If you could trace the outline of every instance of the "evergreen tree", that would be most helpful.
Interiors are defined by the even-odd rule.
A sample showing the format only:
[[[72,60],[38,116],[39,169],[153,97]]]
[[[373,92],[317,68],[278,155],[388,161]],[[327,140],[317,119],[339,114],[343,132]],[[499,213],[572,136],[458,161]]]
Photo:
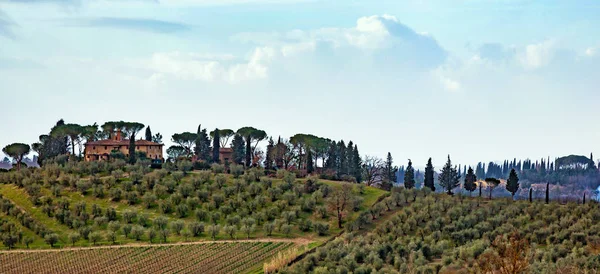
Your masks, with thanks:
[[[150,126],[147,126],[145,133],[145,140],[147,141],[151,141],[153,140],[153,136],[151,131]]]
[[[531,203],[533,200],[533,188],[530,187],[529,192],[529,202]]]
[[[340,179],[342,175],[346,175],[348,173],[346,173],[348,169],[346,151],[346,146],[343,140],[338,142],[337,147],[338,153],[339,159],[338,157],[337,172],[338,176]]]
[[[432,160],[430,157],[429,159],[425,169],[424,185],[425,187],[429,187],[431,190],[435,192],[434,177],[434,169],[432,164]]]
[[[397,174],[397,167],[393,167],[393,159],[390,152],[388,152],[384,169],[384,180],[394,183],[398,182],[397,181],[396,172]]]
[[[516,169],[512,169],[510,172],[509,178],[507,179],[506,188],[511,194],[511,195],[514,200],[514,196],[517,191],[518,191],[519,187],[519,179],[515,170]]]
[[[312,174],[314,171],[314,164],[312,156],[312,151],[309,149],[307,152],[307,172],[308,174]]]
[[[231,147],[233,151],[233,161],[237,164],[242,164],[244,160],[246,150],[245,149],[245,143],[244,139],[241,135],[237,134],[235,134],[231,144]]]
[[[548,204],[549,202],[549,182],[547,182],[545,196],[545,203]]]
[[[458,172],[454,166],[453,168],[450,158],[450,156],[448,156],[448,160],[444,167],[443,168],[440,175],[438,177],[439,183],[449,195],[453,195],[453,194],[452,190],[457,187],[460,186],[460,178]]]
[[[328,169],[334,170],[337,174],[337,168],[338,156],[337,145],[335,141],[331,141],[327,153],[327,159],[325,163],[325,167]]]
[[[593,153],[591,153],[590,156],[590,164],[588,166],[589,169],[597,169],[596,163],[595,162],[593,158]]]
[[[274,148],[274,142],[272,138],[269,138],[268,144],[266,148],[265,167],[266,170],[273,170],[273,157],[275,153],[276,155]],[[281,139],[279,139],[278,144],[282,143],[281,142]]]
[[[135,153],[135,136],[136,135],[132,134],[129,139],[129,163],[131,164],[135,164],[136,160]]]
[[[278,141],[274,148],[271,148],[273,153],[272,152],[271,159],[274,159],[276,168],[280,168],[284,167],[284,156],[285,150],[286,148],[284,143],[282,142],[281,137],[278,137]],[[267,151],[268,149],[270,147],[267,147]],[[271,144],[271,143],[272,142],[268,143]],[[268,150],[267,153],[268,155]]]
[[[349,141],[349,142],[346,148],[346,157],[347,169],[344,174],[351,175],[355,173],[353,162],[354,164],[354,155],[353,148],[354,150],[354,145],[352,141]]]
[[[415,185],[414,169],[412,166],[412,162],[409,158],[409,162],[405,172],[404,179],[404,184],[405,188],[410,189],[411,189],[416,186]]]
[[[207,162],[209,162],[212,160],[210,148],[210,140],[206,131],[206,129],[202,129],[200,124],[198,127],[197,134],[195,142],[195,153],[197,157],[197,160],[203,160]]]
[[[477,182],[477,178],[472,168],[470,166],[465,176],[464,183],[464,190],[465,188],[468,192],[469,191],[471,197],[473,191],[475,191],[477,187],[476,180]]]
[[[354,155],[353,160],[354,162],[352,163],[353,167],[355,173],[353,175],[356,179],[356,181],[360,183],[362,180],[362,173],[361,169],[362,161],[356,144],[355,143],[353,151]]]
[[[220,135],[219,130],[217,127],[214,132],[213,142],[212,161],[212,162],[217,163],[221,162],[220,161]]]

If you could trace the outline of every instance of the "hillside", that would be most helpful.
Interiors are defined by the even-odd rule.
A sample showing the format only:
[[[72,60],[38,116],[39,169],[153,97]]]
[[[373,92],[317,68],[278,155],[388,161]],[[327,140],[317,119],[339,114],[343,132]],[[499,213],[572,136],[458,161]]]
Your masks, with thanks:
[[[542,202],[512,201],[501,198],[490,201],[486,199],[455,197],[422,191],[396,189],[390,197],[385,199],[384,203],[399,209],[393,216],[367,233],[360,231],[346,234],[322,247],[285,270],[290,273],[304,273],[308,272],[323,273],[345,272],[360,273],[474,273],[491,273],[504,268],[504,273],[598,273],[600,268],[600,209],[596,201],[585,205],[572,203],[565,205],[554,203],[546,204]]]
[[[280,173],[278,177],[268,178],[260,169],[238,170],[233,174],[223,174],[221,170],[184,172],[180,171],[152,170],[141,166],[111,167],[103,171],[91,172],[85,170],[89,163],[82,162],[77,166],[81,169],[50,165],[41,169],[28,169],[3,174],[0,189],[3,216],[8,216],[3,235],[17,235],[19,239],[11,244],[9,240],[4,244],[19,248],[26,248],[24,235],[28,238],[30,248],[39,248],[112,244],[121,244],[139,241],[156,243],[188,241],[271,237],[284,238],[302,237],[320,241],[339,232],[335,216],[327,205],[326,197],[339,189],[340,183],[312,178],[298,179],[291,173]],[[386,192],[369,187],[359,192],[354,184],[356,196],[352,201],[353,213],[343,219],[352,219]],[[94,173],[91,177],[80,175]]]

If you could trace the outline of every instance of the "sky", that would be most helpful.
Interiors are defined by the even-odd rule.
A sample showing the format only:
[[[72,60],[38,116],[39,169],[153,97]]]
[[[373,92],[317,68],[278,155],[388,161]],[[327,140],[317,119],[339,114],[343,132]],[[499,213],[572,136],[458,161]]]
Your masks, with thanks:
[[[0,148],[14,142],[33,143],[61,118],[70,123],[89,124],[115,120],[138,121],[161,133],[168,147],[172,133],[196,130],[198,123],[207,129],[252,126],[265,130],[270,136],[288,138],[298,132],[357,143],[361,154],[382,157],[390,151],[397,165],[405,165],[410,158],[418,168],[433,156],[434,166],[441,167],[449,154],[455,163],[473,165],[480,161],[587,155],[594,151],[600,158],[600,2],[593,0],[430,0],[386,1],[251,0],[0,0],[0,108],[5,116],[0,124]]]

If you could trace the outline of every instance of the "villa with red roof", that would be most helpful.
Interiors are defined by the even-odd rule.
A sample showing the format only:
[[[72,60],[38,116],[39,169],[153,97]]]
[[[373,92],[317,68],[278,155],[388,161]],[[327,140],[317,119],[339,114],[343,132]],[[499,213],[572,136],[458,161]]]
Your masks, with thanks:
[[[109,160],[112,152],[121,152],[125,157],[129,157],[129,139],[123,139],[120,129],[112,134],[110,139],[87,142],[85,145],[85,161],[96,161]],[[165,145],[145,140],[135,140],[135,152],[145,152],[147,159],[158,160],[163,160],[163,146]]]

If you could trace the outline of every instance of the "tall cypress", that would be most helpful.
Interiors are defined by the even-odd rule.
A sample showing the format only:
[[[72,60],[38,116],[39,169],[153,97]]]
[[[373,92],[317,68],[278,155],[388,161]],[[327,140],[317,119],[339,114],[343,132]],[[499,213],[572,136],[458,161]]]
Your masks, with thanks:
[[[147,126],[145,133],[145,140],[148,141],[152,141],[152,133],[150,127],[151,126]]]
[[[135,164],[136,159],[135,154],[135,135],[133,134],[132,133],[129,139],[129,163],[131,164]]]
[[[412,162],[409,158],[409,162],[405,172],[404,179],[404,184],[405,188],[410,189],[411,189],[415,186],[414,169],[412,166]]]
[[[244,139],[241,135],[237,134],[235,134],[231,144],[231,147],[233,151],[233,161],[237,164],[242,164],[244,160],[245,154],[245,146]]]
[[[509,178],[507,180],[506,185],[506,189],[510,192],[513,199],[514,201],[514,196],[517,191],[518,191],[519,187],[519,179],[515,170],[516,169],[512,169],[510,172]]]
[[[394,177],[393,159],[390,152],[388,152],[384,169],[384,179],[390,182],[395,183],[396,183],[395,176]]]
[[[344,172],[348,175],[351,175],[355,173],[354,167],[353,162],[354,164],[354,154],[353,150],[354,146],[352,141],[349,141],[349,142],[346,149],[346,154],[347,170]]]
[[[354,155],[353,160],[353,168],[355,172],[356,173],[352,174],[356,179],[356,181],[360,183],[362,180],[362,176],[361,165],[362,161],[356,144],[355,143],[353,151]]]
[[[477,186],[476,182],[477,180],[477,178],[472,168],[470,166],[465,176],[464,182],[464,186],[465,190],[469,191],[471,197],[473,191],[476,190]]]
[[[212,161],[215,163],[219,163],[220,161],[220,135],[219,130],[217,127],[214,132],[213,141]]]
[[[529,192],[529,202],[531,203],[533,200],[533,188],[530,187]]]
[[[198,160],[202,159],[201,154],[202,156],[202,145],[200,137],[201,131],[201,124],[198,125],[197,131],[196,138],[194,142],[195,148],[194,146],[194,151],[196,155],[197,160]]]
[[[425,169],[424,185],[425,187],[429,187],[432,191],[435,191],[434,180],[434,169],[432,165],[432,160],[430,157],[429,159]]]
[[[549,182],[547,182],[545,197],[545,203],[548,204],[549,202]]]
[[[337,169],[338,177],[342,177],[341,176],[346,174],[347,170],[347,165],[346,146],[343,140],[338,142],[337,148],[338,152],[338,162]]]
[[[273,168],[273,157],[275,153],[274,148],[275,145],[273,139],[271,138],[269,138],[269,140],[268,144],[266,148],[265,167],[266,170],[272,170]],[[281,142],[281,139],[279,139],[278,144],[278,146]]]

